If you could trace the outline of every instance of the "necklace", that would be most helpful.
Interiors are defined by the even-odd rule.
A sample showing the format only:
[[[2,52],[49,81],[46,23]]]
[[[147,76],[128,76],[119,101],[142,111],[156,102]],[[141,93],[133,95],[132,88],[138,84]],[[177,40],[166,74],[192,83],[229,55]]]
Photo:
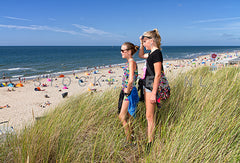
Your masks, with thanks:
[[[132,61],[134,59],[132,58],[131,58],[127,61]]]
[[[151,54],[152,53],[159,48],[154,48],[151,50]]]

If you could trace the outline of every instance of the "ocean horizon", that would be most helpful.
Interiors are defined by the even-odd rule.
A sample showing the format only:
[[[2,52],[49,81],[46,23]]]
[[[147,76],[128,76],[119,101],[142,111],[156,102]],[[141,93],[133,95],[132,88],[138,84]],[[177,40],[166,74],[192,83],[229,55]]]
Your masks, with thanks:
[[[11,80],[15,80],[21,77],[28,79],[32,79],[37,77],[41,75],[54,74],[56,75],[61,73],[64,74],[75,73],[84,71],[88,70],[92,70],[97,67],[98,68],[108,67],[121,65],[127,61],[122,59],[120,51],[120,46],[0,46],[0,80],[4,76],[11,79]],[[213,53],[227,53],[231,52],[240,51],[240,46],[162,46],[162,51],[164,60],[190,59],[195,58],[202,55],[207,55]],[[138,57],[138,52],[134,55],[134,59],[138,62],[144,62],[144,60]]]

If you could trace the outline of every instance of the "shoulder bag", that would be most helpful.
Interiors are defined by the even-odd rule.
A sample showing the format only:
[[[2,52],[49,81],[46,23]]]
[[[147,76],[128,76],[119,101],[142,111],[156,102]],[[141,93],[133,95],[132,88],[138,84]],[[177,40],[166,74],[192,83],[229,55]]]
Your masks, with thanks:
[[[159,104],[161,100],[165,100],[169,98],[170,96],[170,86],[168,81],[163,71],[161,71],[161,76],[157,92],[157,101]],[[151,70],[147,62],[147,69],[149,73],[150,73],[153,78],[152,77],[150,83],[152,83],[148,85],[151,90],[153,89],[154,76],[155,76],[153,72]]]

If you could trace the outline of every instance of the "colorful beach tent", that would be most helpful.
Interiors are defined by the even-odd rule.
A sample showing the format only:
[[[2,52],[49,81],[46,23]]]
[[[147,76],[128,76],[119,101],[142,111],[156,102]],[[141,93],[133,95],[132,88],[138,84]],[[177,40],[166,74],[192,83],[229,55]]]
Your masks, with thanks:
[[[16,83],[16,87],[23,87],[23,84],[22,83],[18,83],[17,85]]]
[[[7,87],[13,87],[15,86],[11,83],[7,85],[9,86]]]

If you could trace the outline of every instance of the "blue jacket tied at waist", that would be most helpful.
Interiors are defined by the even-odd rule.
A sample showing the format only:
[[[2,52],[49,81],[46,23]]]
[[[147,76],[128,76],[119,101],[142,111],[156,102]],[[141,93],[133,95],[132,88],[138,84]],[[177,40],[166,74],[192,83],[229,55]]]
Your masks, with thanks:
[[[139,99],[138,92],[136,87],[133,87],[133,88],[129,96],[128,97],[129,103],[128,110],[129,114],[135,118],[136,117],[137,105],[139,101]]]

